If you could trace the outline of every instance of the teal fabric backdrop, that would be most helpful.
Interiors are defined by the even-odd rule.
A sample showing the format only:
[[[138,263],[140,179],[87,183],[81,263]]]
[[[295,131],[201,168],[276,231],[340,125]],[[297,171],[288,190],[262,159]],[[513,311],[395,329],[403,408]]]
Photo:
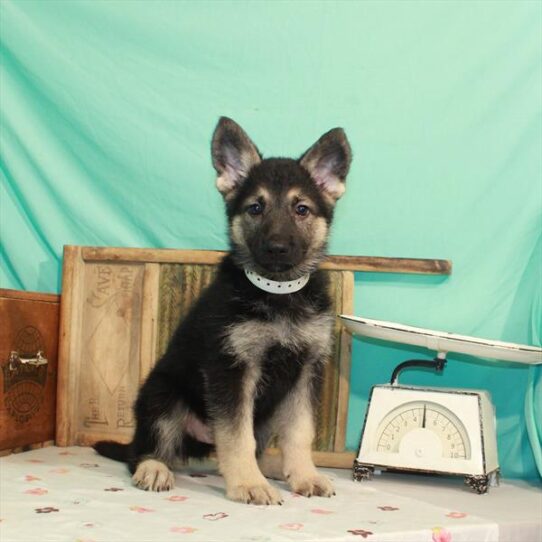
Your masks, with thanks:
[[[1,44],[1,179],[2,287],[59,292],[62,246],[66,244],[221,249],[227,247],[221,198],[215,189],[209,154],[209,138],[219,115],[233,116],[248,132],[266,155],[298,155],[325,131],[339,124],[347,130],[355,155],[346,195],[338,206],[330,251],[340,254],[444,258],[453,259],[454,269],[450,278],[397,275],[359,274],[356,279],[356,312],[360,315],[485,337],[540,345],[541,336],[542,185],[541,181],[542,3],[528,1],[240,2],[21,1],[3,0],[0,4]],[[410,372],[403,382],[489,388],[497,408],[500,458],[505,476],[535,478],[541,465],[541,372],[452,355],[443,376]],[[356,449],[370,386],[387,380],[395,363],[426,352],[356,339],[354,346],[348,446]]]

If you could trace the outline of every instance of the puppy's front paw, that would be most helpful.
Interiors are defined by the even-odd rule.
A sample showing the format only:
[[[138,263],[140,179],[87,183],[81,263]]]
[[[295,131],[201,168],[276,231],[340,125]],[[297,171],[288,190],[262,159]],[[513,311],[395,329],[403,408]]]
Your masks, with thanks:
[[[314,496],[330,497],[335,494],[333,485],[328,477],[317,473],[303,477],[297,477],[291,476],[288,481],[293,492],[308,497]]]
[[[139,488],[145,490],[158,491],[156,492],[172,490],[175,482],[173,474],[165,464],[157,460],[148,459],[140,463],[137,467],[136,471],[132,477],[134,484]]]
[[[283,501],[280,492],[268,483],[263,483],[259,484],[248,484],[232,486],[227,488],[227,497],[232,500],[239,502],[250,504],[265,505],[277,504],[281,505]]]

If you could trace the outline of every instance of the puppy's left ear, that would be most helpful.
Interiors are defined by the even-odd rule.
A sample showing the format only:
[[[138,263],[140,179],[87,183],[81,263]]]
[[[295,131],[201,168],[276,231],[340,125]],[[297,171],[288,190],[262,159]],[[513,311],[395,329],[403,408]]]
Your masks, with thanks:
[[[303,154],[299,161],[302,166],[307,169],[313,179],[322,192],[330,198],[334,202],[342,196],[345,190],[345,182],[349,169],[352,157],[352,153],[351,148],[343,128],[335,128],[324,134],[310,149]]]
[[[225,198],[230,198],[248,175],[251,169],[261,161],[261,156],[256,146],[242,128],[232,119],[225,117],[221,117],[215,129],[212,140],[211,152],[213,165],[218,175],[216,182],[217,188]]]

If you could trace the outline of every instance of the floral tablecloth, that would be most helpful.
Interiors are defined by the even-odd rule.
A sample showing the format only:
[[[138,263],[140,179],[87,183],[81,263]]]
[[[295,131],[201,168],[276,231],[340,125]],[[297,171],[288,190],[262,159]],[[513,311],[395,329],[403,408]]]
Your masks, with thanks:
[[[290,493],[285,484],[274,482],[284,492],[285,505],[272,507],[237,504],[225,499],[223,479],[211,470],[199,469],[177,474],[175,490],[165,493],[149,493],[134,488],[124,465],[101,457],[89,448],[64,448],[51,447],[5,457],[0,460],[0,542],[64,541],[69,542],[226,541],[288,541],[447,542],[480,541],[540,542],[542,530],[542,491],[538,488],[519,483],[505,483],[483,496],[471,494],[459,480],[385,474],[370,482],[353,482],[349,471],[326,469],[336,486],[337,496],[331,499],[315,497],[309,499]]]

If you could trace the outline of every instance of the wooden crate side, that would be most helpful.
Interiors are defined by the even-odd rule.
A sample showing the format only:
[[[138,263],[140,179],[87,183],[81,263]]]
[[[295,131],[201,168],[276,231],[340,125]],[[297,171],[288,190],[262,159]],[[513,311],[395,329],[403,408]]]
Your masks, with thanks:
[[[31,446],[37,446],[54,438],[55,429],[58,346],[59,297],[49,298],[24,292],[22,296],[13,291],[0,290],[0,450],[7,453]],[[21,363],[21,359],[36,358],[39,351],[48,362],[39,366]]]

